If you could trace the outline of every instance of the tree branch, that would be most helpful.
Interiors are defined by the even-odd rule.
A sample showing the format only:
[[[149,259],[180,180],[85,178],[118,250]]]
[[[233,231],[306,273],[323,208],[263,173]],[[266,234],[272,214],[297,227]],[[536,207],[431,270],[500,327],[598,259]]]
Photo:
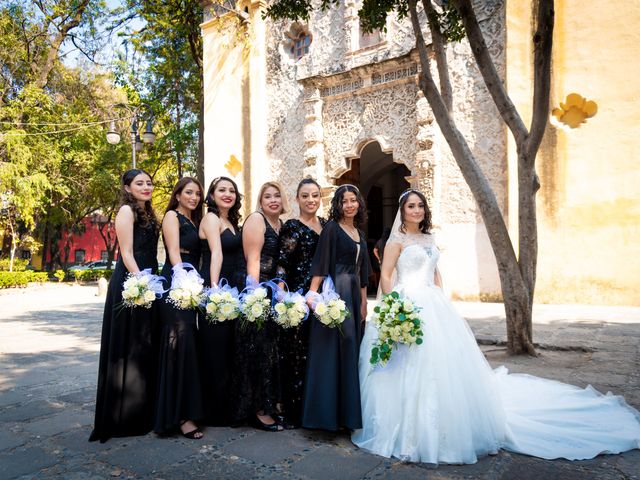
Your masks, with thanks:
[[[437,20],[437,14],[430,0],[422,0],[432,37],[432,44],[435,55],[439,78],[440,86],[440,91],[443,101],[446,106],[448,111],[451,112],[453,100],[452,88],[449,74],[445,40],[440,29],[440,26]]]
[[[508,95],[489,52],[473,8],[471,0],[452,0],[463,22],[468,39],[479,70],[501,116],[511,131],[518,145],[523,145],[526,140],[528,132],[520,116]]]
[[[529,136],[526,142],[525,148],[528,161],[535,162],[535,155],[542,140],[547,123],[549,114],[552,51],[554,20],[554,0],[538,0],[535,5],[537,9],[536,16],[536,31],[533,38],[534,50],[534,76],[533,109],[532,119]]]

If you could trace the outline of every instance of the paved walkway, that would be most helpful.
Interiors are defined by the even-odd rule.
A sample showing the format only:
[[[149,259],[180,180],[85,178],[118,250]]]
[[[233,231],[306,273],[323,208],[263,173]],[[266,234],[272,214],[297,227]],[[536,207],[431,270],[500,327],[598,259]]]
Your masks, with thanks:
[[[95,297],[96,287],[64,284],[0,292],[0,479],[26,478],[103,479],[195,479],[199,478],[230,479],[500,479],[640,479],[640,451],[577,462],[543,460],[505,452],[483,459],[474,465],[436,467],[403,463],[369,454],[355,448],[347,436],[297,430],[273,434],[246,428],[208,428],[205,439],[199,442],[178,438],[159,439],[152,434],[142,437],[111,440],[105,444],[87,443],[93,414],[103,298]],[[534,339],[543,346],[539,358],[507,358],[502,342],[505,338],[501,305],[457,303],[458,310],[468,319],[487,357],[494,366],[506,364],[511,371],[530,373],[583,386],[591,384],[600,390],[623,394],[629,403],[640,409],[640,308],[619,308],[572,306],[539,306],[535,312]]]

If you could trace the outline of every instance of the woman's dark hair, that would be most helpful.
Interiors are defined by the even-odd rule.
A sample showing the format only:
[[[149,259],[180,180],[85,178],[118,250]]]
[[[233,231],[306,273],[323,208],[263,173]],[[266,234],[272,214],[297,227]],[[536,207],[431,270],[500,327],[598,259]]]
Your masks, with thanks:
[[[366,206],[365,201],[357,187],[353,185],[348,184],[339,186],[334,195],[331,201],[331,205],[329,215],[329,219],[338,222],[340,222],[344,216],[342,205],[343,198],[345,193],[350,192],[355,194],[359,205],[357,214],[354,218],[354,225],[359,228],[366,223],[367,217]]]
[[[207,207],[207,212],[212,212],[218,216],[220,216],[220,211],[214,200],[214,193],[217,186],[221,181],[226,181],[232,184],[236,194],[236,199],[233,205],[229,210],[228,215],[228,219],[236,231],[239,227],[239,224],[241,217],[240,213],[242,196],[238,189],[237,184],[230,178],[225,176],[221,176],[213,179],[209,187],[204,201]]]
[[[195,183],[199,188],[201,195],[199,203],[193,212],[191,220],[198,227],[203,215],[203,210],[202,208],[204,199],[203,192],[203,187],[197,179],[192,177],[182,177],[176,184],[171,195],[171,198],[164,214],[172,210],[176,210],[179,205],[176,195],[177,197],[189,183]]]
[[[407,202],[409,197],[414,194],[420,198],[424,205],[425,213],[425,217],[423,221],[419,223],[419,228],[422,233],[430,233],[432,226],[431,220],[432,216],[425,196],[420,192],[416,190],[411,189],[406,191],[401,194],[399,202],[400,216],[401,220],[400,231],[405,234],[404,215],[404,207]]]
[[[317,186],[320,191],[322,189],[321,188],[318,182],[314,179],[310,177],[307,177],[300,181],[297,187],[296,194],[296,198],[298,197],[300,190],[303,186],[312,184]]]
[[[144,208],[140,206],[132,194],[125,189],[125,186],[130,186],[133,181],[138,175],[142,174],[147,175],[151,180],[151,176],[145,171],[141,169],[131,169],[125,172],[124,172],[121,178],[121,201],[120,206],[128,205],[133,211],[135,220],[140,226],[145,227],[151,224],[156,230],[160,227],[155,213],[152,206],[151,200],[145,201]]]

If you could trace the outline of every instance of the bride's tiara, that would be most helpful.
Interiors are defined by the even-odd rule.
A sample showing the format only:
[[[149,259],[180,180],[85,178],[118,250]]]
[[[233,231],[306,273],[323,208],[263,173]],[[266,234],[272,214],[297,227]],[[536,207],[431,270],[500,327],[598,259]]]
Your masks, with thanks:
[[[406,190],[399,196],[398,201],[400,203],[404,197],[405,197],[411,193],[417,193],[417,190],[411,188]]]

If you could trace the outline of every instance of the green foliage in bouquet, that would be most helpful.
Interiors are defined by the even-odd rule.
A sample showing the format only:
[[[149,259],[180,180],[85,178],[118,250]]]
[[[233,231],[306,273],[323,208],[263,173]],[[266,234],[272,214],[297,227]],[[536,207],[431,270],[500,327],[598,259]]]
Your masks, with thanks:
[[[410,300],[403,298],[398,292],[394,291],[382,297],[378,305],[376,305],[372,319],[378,328],[378,339],[372,348],[370,360],[371,365],[385,365],[390,360],[393,350],[400,344],[414,344],[419,345],[423,343],[422,337],[421,322],[419,315],[420,308],[415,306]]]

